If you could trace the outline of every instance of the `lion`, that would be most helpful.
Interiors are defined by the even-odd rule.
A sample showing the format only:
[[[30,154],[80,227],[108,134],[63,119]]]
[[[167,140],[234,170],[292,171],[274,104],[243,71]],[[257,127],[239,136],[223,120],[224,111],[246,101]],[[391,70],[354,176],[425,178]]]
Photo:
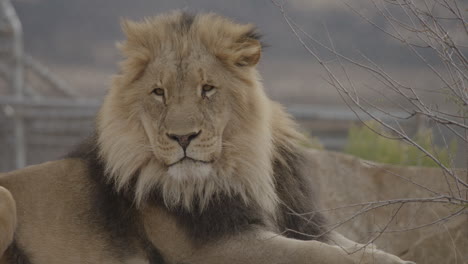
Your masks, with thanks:
[[[255,27],[250,24],[240,24],[212,13],[194,14],[175,11],[136,22],[123,20],[122,27],[127,39],[119,45],[124,59],[97,115],[94,134],[63,159],[33,166],[1,175],[0,184],[13,195],[17,208],[17,224],[13,241],[0,260],[2,264],[25,263],[39,264],[86,263],[214,264],[347,263],[374,263],[387,264],[410,263],[370,246],[364,247],[326,228],[326,220],[319,212],[313,188],[313,175],[309,175],[307,157],[300,143],[303,138],[282,106],[266,97],[256,67],[261,57],[262,43]],[[10,238],[2,233],[0,246],[8,243]],[[11,211],[2,213],[0,217],[13,217]],[[2,202],[13,203],[2,197]],[[8,232],[15,228],[10,223]]]

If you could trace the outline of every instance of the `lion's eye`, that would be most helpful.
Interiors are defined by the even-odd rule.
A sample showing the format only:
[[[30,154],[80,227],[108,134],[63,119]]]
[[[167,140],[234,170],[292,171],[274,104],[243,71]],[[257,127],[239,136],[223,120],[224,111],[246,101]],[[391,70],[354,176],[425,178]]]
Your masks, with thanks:
[[[202,96],[204,97],[208,97],[212,95],[216,90],[216,88],[215,87],[211,85],[206,84],[202,86]]]
[[[205,92],[205,93],[213,90],[214,88],[214,86],[208,85],[204,85],[202,88],[203,92]]]
[[[158,96],[164,96],[165,92],[164,93],[164,89],[160,88],[157,88],[153,90],[152,93]]]

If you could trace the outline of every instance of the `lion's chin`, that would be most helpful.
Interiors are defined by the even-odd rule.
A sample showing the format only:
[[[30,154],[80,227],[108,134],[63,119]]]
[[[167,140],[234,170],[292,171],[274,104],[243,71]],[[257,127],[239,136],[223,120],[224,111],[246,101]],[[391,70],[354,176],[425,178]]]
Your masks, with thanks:
[[[185,159],[169,167],[167,173],[172,178],[181,180],[189,178],[205,178],[209,177],[212,173],[213,169],[212,164],[208,163],[200,162],[189,159]]]

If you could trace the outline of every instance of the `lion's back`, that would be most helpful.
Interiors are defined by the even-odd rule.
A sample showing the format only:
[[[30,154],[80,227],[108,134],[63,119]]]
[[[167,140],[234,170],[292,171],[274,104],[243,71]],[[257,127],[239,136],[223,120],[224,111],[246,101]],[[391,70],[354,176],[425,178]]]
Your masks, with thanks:
[[[90,192],[86,190],[89,184],[86,176],[87,172],[86,166],[82,161],[71,159],[64,159],[31,166],[18,170],[2,174],[0,174],[0,185],[9,190],[13,196],[17,204],[19,218],[47,218],[48,214],[54,212],[59,208],[66,210],[71,207],[79,208],[83,207],[85,198]]]
[[[19,170],[0,175],[0,186],[4,187],[10,191],[17,205],[17,216],[18,222],[15,234],[15,245],[8,250],[22,248],[21,252],[7,252],[5,258],[10,254],[26,254],[32,263],[89,263],[99,260],[111,260],[111,257],[102,255],[105,251],[101,233],[93,222],[93,188],[88,175],[88,169],[84,161],[77,159],[65,159],[32,166]]]

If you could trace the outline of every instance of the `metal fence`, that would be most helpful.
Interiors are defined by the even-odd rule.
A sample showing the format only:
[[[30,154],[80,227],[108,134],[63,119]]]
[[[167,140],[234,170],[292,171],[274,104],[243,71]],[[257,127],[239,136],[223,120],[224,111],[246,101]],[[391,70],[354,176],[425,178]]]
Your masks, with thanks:
[[[4,110],[0,113],[0,146],[0,171],[6,171],[22,167],[29,164],[35,164],[59,158],[65,154],[75,145],[84,138],[91,133],[93,125],[93,118],[98,107],[96,103],[88,102],[78,102],[67,99],[46,99],[36,100],[26,99],[20,100],[10,97],[0,97],[0,105]],[[15,122],[21,122],[21,127],[15,126]]]
[[[91,132],[93,125],[93,118],[98,108],[98,102],[94,100],[83,101],[73,97],[70,89],[58,78],[51,74],[49,70],[38,62],[23,53],[22,31],[21,24],[9,0],[0,0],[0,171],[6,171],[49,160],[58,158],[63,155],[83,138]]]

